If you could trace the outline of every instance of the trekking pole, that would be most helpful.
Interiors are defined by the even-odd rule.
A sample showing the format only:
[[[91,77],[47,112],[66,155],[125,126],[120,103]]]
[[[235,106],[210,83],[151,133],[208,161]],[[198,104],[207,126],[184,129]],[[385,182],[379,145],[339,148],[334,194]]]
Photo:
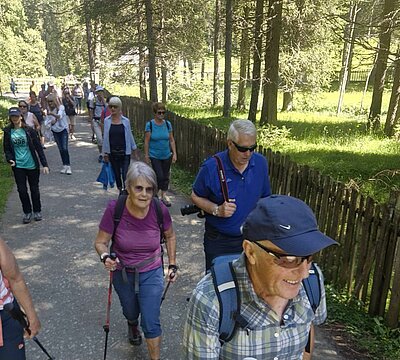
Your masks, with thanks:
[[[166,294],[168,290],[171,283],[171,281],[168,281],[168,282],[164,291],[162,295],[161,301],[161,305],[162,304],[166,296]],[[174,278],[176,273],[178,269],[176,267],[169,276],[170,279]]]
[[[31,331],[29,328],[29,324],[26,318],[26,314],[22,312],[22,310],[18,307],[14,307],[14,303],[9,303],[4,305],[4,309],[9,312],[10,316],[21,324],[24,329],[26,330],[29,335],[31,335]],[[36,336],[33,336],[32,339],[48,357],[48,360],[55,360],[55,358],[51,356],[45,348],[41,343]]]
[[[107,352],[108,340],[110,320],[110,313],[111,305],[112,293],[113,273],[111,270],[109,273],[109,280],[108,299],[106,311],[106,322],[104,326],[103,324],[103,328],[106,334],[105,341],[104,356],[104,360],[106,360]],[[113,252],[110,256],[111,259],[114,260],[117,258]]]

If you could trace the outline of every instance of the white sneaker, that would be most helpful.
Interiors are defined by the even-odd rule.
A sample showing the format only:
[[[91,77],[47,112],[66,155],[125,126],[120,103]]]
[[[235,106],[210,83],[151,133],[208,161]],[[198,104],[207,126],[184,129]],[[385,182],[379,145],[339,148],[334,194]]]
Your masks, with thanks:
[[[60,172],[62,174],[66,174],[68,166],[64,165]]]
[[[66,173],[67,175],[71,175],[72,174],[71,167],[69,166],[67,166]]]

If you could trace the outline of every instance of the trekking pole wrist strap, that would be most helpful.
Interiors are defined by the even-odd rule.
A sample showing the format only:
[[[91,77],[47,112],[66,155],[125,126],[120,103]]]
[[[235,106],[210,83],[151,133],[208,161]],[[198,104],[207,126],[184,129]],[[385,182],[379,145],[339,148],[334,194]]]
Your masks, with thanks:
[[[172,265],[172,264],[168,266],[168,270],[173,270],[175,272],[180,268],[176,265]]]

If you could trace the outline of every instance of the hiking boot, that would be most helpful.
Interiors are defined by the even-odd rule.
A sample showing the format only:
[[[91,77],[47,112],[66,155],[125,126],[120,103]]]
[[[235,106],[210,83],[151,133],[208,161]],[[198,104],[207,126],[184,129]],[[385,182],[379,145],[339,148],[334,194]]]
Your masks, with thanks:
[[[34,212],[33,216],[35,221],[41,221],[42,219],[42,217],[41,212]]]
[[[161,201],[163,202],[166,207],[171,207],[171,203],[167,198],[163,198]]]
[[[31,219],[32,213],[25,213],[23,217],[23,224],[27,224],[31,222]]]
[[[141,345],[142,341],[142,337],[137,323],[135,324],[128,321],[128,336],[129,342],[133,345],[137,346]]]

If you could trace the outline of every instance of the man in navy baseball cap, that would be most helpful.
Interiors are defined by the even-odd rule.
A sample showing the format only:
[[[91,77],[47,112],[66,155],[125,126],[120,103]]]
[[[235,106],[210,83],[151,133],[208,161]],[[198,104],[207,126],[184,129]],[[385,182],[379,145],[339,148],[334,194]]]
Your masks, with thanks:
[[[302,201],[293,197],[282,195],[272,195],[259,200],[246,219],[242,228],[243,236],[243,253],[226,268],[222,262],[212,268],[212,274],[206,275],[199,283],[194,291],[189,303],[183,341],[186,359],[218,358],[240,360],[246,357],[261,359],[311,359],[314,340],[313,326],[323,323],[327,317],[326,298],[322,272],[316,264],[312,264],[313,254],[337,242],[322,233],[318,228],[316,219],[311,209]],[[227,298],[227,293],[233,288],[240,305],[238,309],[233,309],[235,322],[234,333],[222,346],[220,341],[220,329],[228,330],[226,317],[220,317],[224,312],[224,306],[216,306],[222,297]],[[312,287],[312,301],[308,296],[302,281],[312,274],[316,287]],[[217,282],[218,277],[224,281]],[[224,305],[229,306],[227,300]]]

